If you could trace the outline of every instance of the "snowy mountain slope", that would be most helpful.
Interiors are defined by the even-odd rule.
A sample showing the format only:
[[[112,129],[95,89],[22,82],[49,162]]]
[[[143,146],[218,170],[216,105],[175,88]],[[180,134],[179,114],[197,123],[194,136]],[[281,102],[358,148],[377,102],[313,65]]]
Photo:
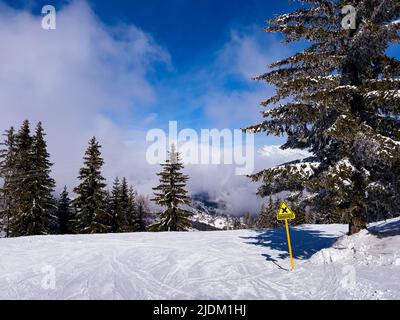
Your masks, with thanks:
[[[227,215],[222,213],[218,210],[213,207],[209,206],[202,201],[198,200],[192,200],[191,206],[184,206],[184,209],[189,210],[192,214],[190,218],[192,222],[192,226],[191,231],[208,231],[229,230],[233,230],[235,222],[235,217]],[[151,214],[154,218],[148,221],[150,225],[151,224],[156,222],[157,212],[153,212]],[[241,218],[237,218],[243,225],[243,217],[239,217]]]
[[[183,233],[149,233],[63,236],[44,236],[8,239],[0,239],[0,298],[7,299],[226,299],[400,299],[400,236],[395,234],[400,230],[400,218],[372,226],[374,235],[365,231],[352,237],[343,236],[347,229],[346,225],[306,225],[291,229],[296,268],[293,272],[288,271],[289,264],[284,230],[195,232]]]
[[[193,209],[192,208],[193,215],[190,219],[195,223],[197,222],[211,227],[215,229],[222,230],[232,230],[234,227],[234,218],[231,216],[216,214],[211,214],[208,212],[203,210]]]
[[[244,228],[245,228],[243,216],[241,217],[236,217],[229,214],[226,209],[226,205],[223,201],[216,199],[212,199],[208,193],[204,192],[192,195],[192,197],[190,206],[184,206],[183,208],[193,213],[190,219],[192,222],[192,231],[207,231],[230,230],[235,229],[235,222],[240,224]],[[157,216],[157,212],[153,212],[152,215],[155,219]],[[157,221],[153,219],[149,223],[153,223]]]
[[[214,200],[211,200],[208,194],[204,193],[200,193],[193,196],[192,201],[192,205],[190,209],[193,213],[191,220],[195,223],[199,223],[204,225],[209,226],[213,229],[224,230],[234,230],[234,217],[224,214],[225,209],[225,204]],[[195,225],[192,227],[196,228]]]

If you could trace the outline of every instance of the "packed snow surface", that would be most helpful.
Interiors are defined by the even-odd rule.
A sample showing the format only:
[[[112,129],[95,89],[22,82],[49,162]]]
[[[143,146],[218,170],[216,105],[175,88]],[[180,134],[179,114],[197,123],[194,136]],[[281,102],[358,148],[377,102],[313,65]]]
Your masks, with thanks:
[[[350,237],[345,235],[347,225],[305,225],[291,229],[295,263],[295,271],[288,270],[290,265],[287,250],[285,230],[195,232],[183,233],[152,233],[26,237],[10,239],[0,239],[0,299],[7,299],[400,299],[400,218],[372,225],[369,230]]]

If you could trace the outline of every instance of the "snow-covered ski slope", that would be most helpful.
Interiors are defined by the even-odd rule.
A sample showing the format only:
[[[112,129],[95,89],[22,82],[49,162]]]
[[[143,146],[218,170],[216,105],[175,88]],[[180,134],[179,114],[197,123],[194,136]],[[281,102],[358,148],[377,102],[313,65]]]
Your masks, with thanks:
[[[285,230],[196,232],[184,233],[148,233],[101,235],[45,236],[5,239],[0,239],[0,298],[5,299],[400,299],[400,218],[372,225],[369,232],[364,231],[357,235],[350,237],[344,235],[347,229],[346,225],[306,225],[291,229],[296,269],[290,273]]]

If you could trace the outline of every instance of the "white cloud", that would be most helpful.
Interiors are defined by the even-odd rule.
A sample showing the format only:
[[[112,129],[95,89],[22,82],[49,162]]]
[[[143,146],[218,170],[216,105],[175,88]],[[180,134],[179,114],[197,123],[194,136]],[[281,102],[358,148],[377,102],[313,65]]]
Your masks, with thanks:
[[[246,212],[256,213],[260,211],[261,205],[264,201],[256,195],[258,184],[253,182],[248,178],[244,176],[235,176],[235,165],[220,165],[208,166],[200,165],[198,166],[189,166],[187,170],[190,174],[191,178],[189,182],[192,191],[197,192],[208,192],[214,198],[222,201],[227,204],[227,212],[233,214],[242,214]],[[255,172],[256,172],[298,159],[304,158],[308,156],[308,152],[300,150],[283,150],[278,146],[274,145],[261,148],[255,154]]]
[[[289,162],[284,160],[286,159],[302,159],[311,156],[311,154],[307,151],[302,150],[298,149],[286,149],[282,150],[279,145],[270,145],[260,148],[259,153],[260,154],[262,158],[273,158],[281,162]],[[281,159],[276,159],[278,154]]]
[[[237,29],[231,31],[230,38],[221,49],[217,53],[215,61],[211,69],[203,72],[203,77],[215,85],[210,84],[207,91],[204,95],[204,102],[206,114],[213,123],[219,127],[228,126],[237,126],[239,122],[241,127],[252,124],[260,120],[260,102],[270,96],[274,94],[274,89],[265,83],[257,82],[252,79],[262,74],[267,71],[267,66],[274,61],[288,54],[287,50],[276,50],[279,46],[279,42],[274,36],[268,35],[258,28],[254,27],[249,28]],[[224,84],[233,80],[242,84],[237,86],[230,84],[223,88],[219,84]]]
[[[47,133],[48,147],[54,163],[53,174],[57,181],[59,190],[65,184],[71,188],[77,183],[76,179],[89,138],[95,134],[101,143],[105,161],[104,174],[110,183],[115,176],[125,176],[137,186],[139,192],[150,195],[157,182],[158,166],[149,166],[146,161],[145,126],[149,126],[160,118],[150,107],[143,117],[131,116],[132,111],[149,107],[157,102],[157,91],[147,77],[156,64],[162,64],[167,68],[172,68],[168,51],[157,44],[151,36],[133,25],[105,26],[95,15],[85,1],[75,1],[58,10],[56,30],[45,31],[41,29],[41,17],[33,15],[27,11],[17,11],[0,2],[0,36],[2,43],[0,54],[0,129],[4,130],[13,125],[18,127],[25,118],[33,122],[43,121]],[[208,89],[201,99],[207,115],[213,123],[222,126],[240,123],[245,126],[248,121],[259,120],[258,102],[270,94],[269,89],[262,86],[252,85],[250,77],[263,72],[265,65],[277,57],[271,48],[277,43],[272,41],[261,46],[257,34],[236,31],[218,53],[214,64],[205,71],[216,81],[224,81],[232,77],[238,77],[249,84],[250,89],[226,90],[215,87],[212,81],[207,84]],[[262,200],[255,195],[257,186],[246,178],[233,175],[235,166],[223,165],[187,166],[186,171],[190,176],[189,187],[191,192],[208,192],[216,198],[226,202],[230,213],[257,212]],[[274,147],[266,156],[258,153],[255,160],[257,170],[293,159],[298,154],[288,154]],[[124,118],[128,113],[133,125],[121,126],[116,119]]]
[[[74,1],[57,12],[57,30],[44,31],[41,27],[41,17],[33,15],[26,11],[18,11],[0,3],[0,36],[2,43],[0,54],[0,108],[1,112],[0,127],[3,131],[12,125],[18,127],[24,119],[29,119],[34,123],[43,121],[48,137],[49,150],[54,163],[53,174],[57,180],[59,187],[65,184],[72,186],[75,182],[88,139],[93,135],[97,135],[102,144],[108,166],[114,161],[116,167],[125,153],[123,141],[130,132],[114,125],[112,119],[102,115],[107,113],[117,117],[133,109],[145,108],[156,100],[157,96],[153,86],[146,78],[156,62],[170,67],[170,58],[168,52],[157,44],[150,36],[133,25],[108,27],[99,20],[85,1]],[[132,118],[133,124],[141,123],[140,119]],[[106,175],[110,173],[119,170],[109,170]]]
[[[268,64],[270,64],[276,57],[276,53],[273,52],[273,48],[277,41],[269,36],[264,32],[255,27],[239,30],[235,29],[231,31],[229,40],[218,53],[216,61],[216,65],[225,75],[235,74],[250,82],[252,78],[261,74],[266,70]],[[266,45],[266,38],[271,42]]]
[[[203,80],[207,89],[202,96],[205,112],[210,122],[219,128],[229,127],[234,128],[244,127],[261,121],[261,112],[260,102],[274,93],[274,89],[265,83],[257,83],[252,78],[267,71],[267,65],[290,54],[288,50],[282,49],[277,39],[254,27],[231,31],[230,38],[217,53],[214,63],[207,68],[199,72],[198,78]],[[258,184],[252,182],[246,177],[234,175],[235,166],[221,165],[219,166],[193,166],[189,168],[192,178],[190,183],[191,189],[197,192],[208,192],[214,197],[227,203],[227,212],[234,214],[240,214],[248,211],[254,213],[259,212],[263,200],[256,196]],[[282,150],[277,146],[267,146],[261,149],[255,155],[255,172],[300,158],[304,157],[306,153],[298,150]],[[233,88],[232,84],[225,86],[224,84],[233,80],[243,84]]]

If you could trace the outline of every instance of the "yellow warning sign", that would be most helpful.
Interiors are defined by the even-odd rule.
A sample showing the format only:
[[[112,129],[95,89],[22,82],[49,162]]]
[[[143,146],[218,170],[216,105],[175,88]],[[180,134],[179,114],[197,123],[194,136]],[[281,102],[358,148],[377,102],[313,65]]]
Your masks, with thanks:
[[[285,222],[286,233],[288,242],[288,248],[290,256],[291,268],[292,272],[294,269],[294,263],[292,249],[290,235],[289,229],[288,220],[295,219],[295,215],[291,209],[284,203],[282,203],[279,211],[277,215],[277,219],[280,220],[284,220]]]
[[[295,219],[295,215],[291,209],[284,203],[282,203],[279,211],[277,215],[277,219],[282,221],[283,220],[290,220]]]

